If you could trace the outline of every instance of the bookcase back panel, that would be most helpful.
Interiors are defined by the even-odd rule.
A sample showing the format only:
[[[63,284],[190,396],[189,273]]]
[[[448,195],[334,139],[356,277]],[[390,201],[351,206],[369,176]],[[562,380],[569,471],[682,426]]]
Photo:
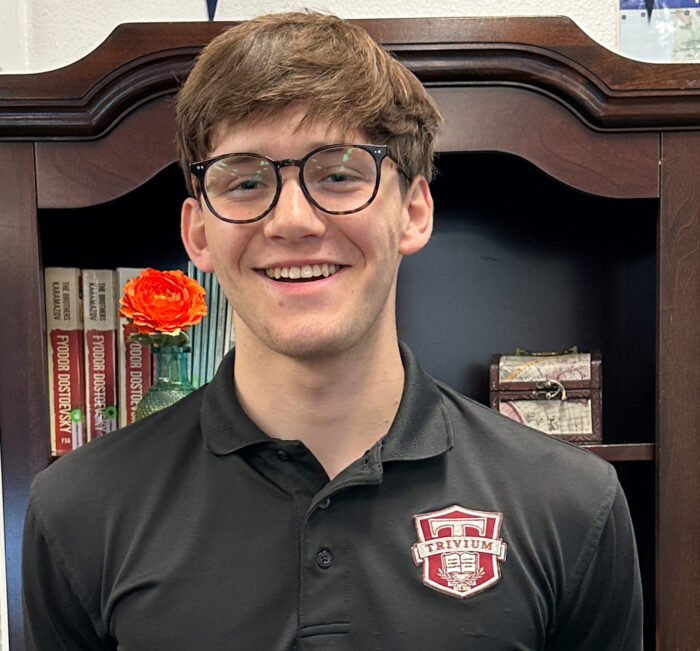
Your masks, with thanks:
[[[180,238],[180,210],[182,202],[187,195],[183,177],[178,166],[172,162],[148,181],[131,192],[106,203],[78,208],[39,209],[39,222],[44,266],[76,266],[86,268],[115,268],[120,266],[168,268],[185,268],[187,256]]]
[[[658,171],[659,149],[658,134],[636,133],[603,134],[590,129],[572,111],[544,93],[526,89],[502,86],[430,88],[431,94],[438,104],[445,119],[437,150],[444,152],[467,151],[500,151],[518,155],[533,163],[552,176],[574,188],[594,194],[614,198],[657,197],[659,192]]]
[[[603,361],[603,438],[606,443],[654,442],[656,259],[657,200],[607,199],[577,192],[541,173],[537,168],[515,157],[501,154],[442,154],[438,161],[438,175],[433,187],[436,209],[434,234],[424,250],[403,260],[398,289],[398,320],[401,337],[411,346],[433,375],[488,405],[489,360],[494,353],[514,354],[516,348],[540,351],[557,351],[576,345],[583,351],[601,350]]]
[[[534,350],[559,350],[575,344],[583,350],[597,349],[603,351],[603,426],[605,442],[652,442],[654,438],[654,381],[657,200],[610,199],[574,191],[522,159],[508,154],[478,152],[439,155],[437,177],[432,187],[436,205],[435,233],[425,250],[402,263],[398,311],[400,335],[416,349],[432,374],[482,402],[488,403],[488,364],[492,353],[512,353],[517,346]],[[184,267],[187,257],[179,238],[179,210],[186,193],[180,169],[173,163],[137,189],[110,202],[85,208],[39,210],[43,266],[117,267],[128,266]]]

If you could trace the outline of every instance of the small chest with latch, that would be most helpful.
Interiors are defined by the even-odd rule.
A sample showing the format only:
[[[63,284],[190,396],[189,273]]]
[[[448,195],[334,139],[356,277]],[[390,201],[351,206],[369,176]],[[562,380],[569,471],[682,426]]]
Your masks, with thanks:
[[[599,352],[580,353],[575,349],[561,353],[532,353],[519,350],[516,355],[493,355],[490,368],[490,407],[510,418],[558,438],[575,443],[593,443],[602,441],[602,382],[601,357]]]

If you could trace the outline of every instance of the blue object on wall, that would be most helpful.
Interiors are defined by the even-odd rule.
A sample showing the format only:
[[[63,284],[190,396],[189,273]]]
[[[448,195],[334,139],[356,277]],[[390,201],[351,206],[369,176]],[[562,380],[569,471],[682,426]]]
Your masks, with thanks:
[[[656,8],[665,8],[674,5],[683,5],[687,2],[689,6],[696,4],[691,0],[620,0],[620,10],[646,10],[648,20],[650,20],[652,12]]]
[[[208,11],[209,21],[213,21],[214,19],[215,14],[218,0],[207,0],[207,5]]]

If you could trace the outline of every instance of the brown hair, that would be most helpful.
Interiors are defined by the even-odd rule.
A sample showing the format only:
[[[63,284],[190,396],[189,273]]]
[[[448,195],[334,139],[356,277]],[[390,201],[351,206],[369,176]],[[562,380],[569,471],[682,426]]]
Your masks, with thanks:
[[[190,183],[189,164],[208,157],[213,129],[223,123],[230,127],[249,119],[261,120],[298,101],[308,105],[305,123],[321,120],[340,123],[348,130],[361,130],[373,144],[387,144],[391,154],[409,178],[422,174],[430,181],[433,174],[434,139],[442,118],[433,101],[413,74],[374,41],[363,28],[334,16],[312,12],[292,12],[266,15],[238,24],[213,39],[202,51],[177,97],[176,116],[178,154],[189,188]]]

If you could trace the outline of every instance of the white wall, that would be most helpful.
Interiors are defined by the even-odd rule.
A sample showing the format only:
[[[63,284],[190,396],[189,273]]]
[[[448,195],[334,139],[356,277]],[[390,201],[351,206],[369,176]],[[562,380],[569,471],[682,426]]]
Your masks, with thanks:
[[[108,36],[115,26],[123,22],[188,21],[208,20],[205,0],[94,0],[0,0],[0,68],[2,72],[35,72],[62,67],[86,55]],[[258,0],[254,3],[237,0],[219,0],[215,20],[234,20],[250,18],[257,14],[303,7],[331,12],[347,18],[517,15],[567,15],[594,39],[614,51],[617,45],[618,0],[597,0],[585,3],[580,0],[425,0],[352,0],[318,0],[314,2],[295,0]]]
[[[25,71],[27,57],[23,49],[27,40],[24,37],[26,32],[24,24],[24,0],[0,0],[0,72]]]

